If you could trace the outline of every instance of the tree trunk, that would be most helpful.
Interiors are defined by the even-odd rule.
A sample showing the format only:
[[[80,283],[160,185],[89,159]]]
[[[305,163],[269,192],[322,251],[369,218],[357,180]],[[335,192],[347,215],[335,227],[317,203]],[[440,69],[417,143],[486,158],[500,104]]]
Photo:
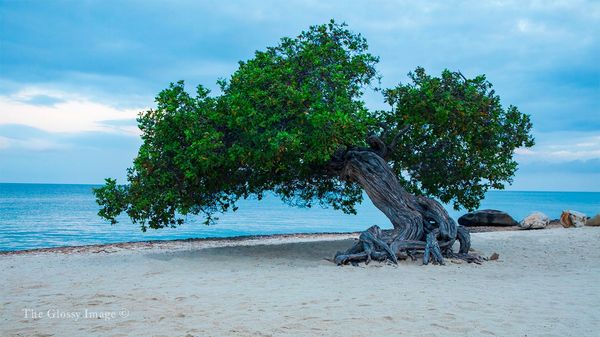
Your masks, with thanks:
[[[444,256],[459,258],[471,262],[480,262],[482,258],[468,254],[470,246],[470,235],[467,229],[458,225],[448,214],[440,203],[432,199],[421,196],[415,196],[407,192],[400,184],[396,176],[387,163],[377,152],[369,149],[347,150],[341,158],[339,173],[343,179],[357,183],[364,189],[374,205],[388,217],[395,228],[391,230],[382,230],[377,226],[373,226],[361,234],[357,243],[345,252],[338,252],[334,259],[337,264],[364,262],[369,263],[372,259],[382,261],[388,259],[395,263],[400,259],[411,257],[418,253],[423,253],[423,261],[426,265],[430,260],[434,263],[444,264]],[[460,243],[459,253],[452,252],[452,247],[457,239]]]

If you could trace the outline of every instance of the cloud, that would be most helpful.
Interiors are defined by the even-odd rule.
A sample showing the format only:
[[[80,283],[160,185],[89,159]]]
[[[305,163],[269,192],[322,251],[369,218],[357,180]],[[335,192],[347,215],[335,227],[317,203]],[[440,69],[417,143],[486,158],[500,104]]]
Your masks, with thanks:
[[[593,168],[598,166],[591,159],[599,157],[600,113],[597,102],[600,90],[600,24],[600,2],[579,0],[559,1],[468,1],[460,2],[430,1],[426,3],[401,0],[380,2],[295,0],[240,1],[233,3],[215,1],[163,3],[159,2],[123,1],[117,6],[105,6],[97,2],[57,1],[40,2],[31,7],[27,2],[9,1],[2,4],[0,38],[2,51],[0,58],[0,150],[21,147],[23,154],[44,151],[24,150],[22,141],[35,145],[35,139],[44,141],[37,148],[59,144],[69,147],[51,150],[67,152],[104,146],[112,150],[118,149],[118,142],[137,141],[134,117],[152,103],[152,98],[171,82],[184,79],[189,87],[201,84],[217,91],[216,79],[229,77],[237,67],[237,61],[251,58],[254,52],[276,44],[282,36],[292,36],[311,25],[327,22],[331,18],[348,23],[350,29],[367,37],[371,52],[381,58],[378,68],[383,76],[382,85],[388,87],[407,81],[406,73],[422,65],[433,75],[445,68],[461,71],[470,77],[485,73],[505,105],[512,104],[532,117],[537,145],[530,150],[517,150],[516,157],[524,169],[517,174],[544,183],[528,172],[535,166],[572,168],[572,175],[578,174],[576,163]],[[372,109],[387,109],[380,94],[369,92],[364,98]],[[20,137],[16,123],[35,128]],[[27,170],[14,166],[14,178]],[[85,157],[100,166],[99,159]],[[14,165],[19,161],[15,152]]]
[[[554,132],[550,133],[541,133],[536,136],[536,144],[533,148],[527,149],[517,149],[515,152],[515,158],[521,163],[539,162],[550,163],[555,163],[577,161],[600,160],[600,135],[595,132],[581,132],[577,133],[563,132]],[[600,167],[597,168],[600,172]]]
[[[88,148],[79,146],[50,151],[34,151],[15,148],[2,150],[0,164],[0,181],[5,182],[57,183],[102,183],[106,177],[118,178],[120,182],[125,182],[126,168],[130,167],[139,144],[131,139],[127,141],[122,141],[118,148]]]
[[[134,135],[139,135],[139,131],[136,126],[115,124],[114,121],[129,121],[136,118],[137,113],[145,109],[118,109],[103,103],[93,101],[88,98],[75,94],[35,87],[28,87],[9,95],[0,95],[0,124],[12,124],[28,126],[49,132],[58,132],[71,133],[97,131],[101,132],[124,133]]]
[[[0,136],[0,151],[8,148],[24,150],[38,151],[59,150],[69,147],[64,144],[58,143],[47,139],[39,138],[18,139]]]
[[[20,125],[0,125],[0,182],[101,183],[105,177],[116,177],[122,182],[125,178],[126,168],[130,166],[140,144],[140,139],[123,133],[91,132],[65,133],[54,133]]]

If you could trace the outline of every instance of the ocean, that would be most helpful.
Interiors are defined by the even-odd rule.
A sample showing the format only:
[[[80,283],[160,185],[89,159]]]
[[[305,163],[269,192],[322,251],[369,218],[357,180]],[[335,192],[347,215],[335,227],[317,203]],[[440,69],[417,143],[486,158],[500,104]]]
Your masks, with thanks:
[[[262,200],[244,200],[239,202],[239,210],[221,215],[216,225],[204,226],[199,217],[189,217],[186,223],[175,229],[148,230],[145,234],[125,217],[121,217],[119,223],[113,226],[97,216],[98,208],[91,190],[96,185],[42,184],[0,184],[0,251],[9,251],[29,249],[138,241],[198,238],[208,238],[295,233],[351,232],[363,230],[374,224],[391,229],[391,225],[384,215],[371,204],[368,198],[359,206],[357,215],[346,215],[338,211],[316,207],[308,209],[287,206],[274,196],[268,196]],[[482,202],[481,209],[489,208],[506,211],[518,221],[534,210],[544,212],[551,218],[558,218],[563,209],[573,209],[592,216],[600,212],[600,192],[545,192],[523,191],[489,191]],[[456,211],[448,206],[447,210],[455,220],[466,211]]]

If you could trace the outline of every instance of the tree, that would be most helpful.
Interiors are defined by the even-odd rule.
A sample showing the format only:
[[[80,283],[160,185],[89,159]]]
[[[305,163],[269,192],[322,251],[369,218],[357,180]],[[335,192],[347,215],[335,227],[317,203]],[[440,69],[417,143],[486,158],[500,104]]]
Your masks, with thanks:
[[[375,68],[378,58],[368,53],[367,40],[333,21],[327,24],[312,27],[295,38],[283,38],[277,46],[256,52],[254,58],[240,63],[237,71],[227,80],[219,81],[222,94],[213,96],[201,85],[193,96],[185,90],[183,81],[171,85],[156,97],[157,107],[140,114],[138,120],[143,142],[127,176],[128,184],[120,185],[113,179],[107,179],[104,186],[95,190],[101,216],[115,223],[118,215],[124,212],[143,229],[180,226],[186,214],[203,214],[208,225],[215,221],[214,214],[236,209],[238,199],[274,193],[290,204],[303,207],[315,205],[329,206],[347,213],[356,213],[354,206],[363,200],[363,191],[390,220],[395,229],[384,231],[375,226],[364,232],[355,247],[336,255],[336,263],[390,259],[394,261],[416,251],[424,251],[424,262],[443,263],[443,256],[456,256],[469,260],[469,232],[455,223],[436,199],[453,203],[455,207],[475,208],[489,188],[502,189],[515,173],[517,165],[512,156],[514,148],[533,145],[530,119],[515,107],[503,108],[491,85],[483,75],[468,79],[459,72],[443,71],[440,77],[431,77],[422,67],[409,74],[411,82],[382,91],[390,109],[386,111],[370,111],[362,100],[364,88],[377,86],[379,77]],[[462,245],[458,253],[452,252],[452,244],[458,239]]]

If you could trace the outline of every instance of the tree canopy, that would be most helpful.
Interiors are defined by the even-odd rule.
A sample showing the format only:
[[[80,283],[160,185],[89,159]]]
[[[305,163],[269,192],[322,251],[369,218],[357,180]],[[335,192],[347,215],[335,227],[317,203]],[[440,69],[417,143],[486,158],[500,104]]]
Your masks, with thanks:
[[[140,113],[138,120],[143,142],[131,168],[127,171],[127,184],[119,184],[113,179],[107,179],[105,185],[94,191],[101,209],[99,215],[115,223],[118,215],[124,212],[144,229],[170,227],[183,223],[186,214],[202,214],[210,224],[215,214],[236,209],[236,200],[253,196],[260,198],[266,193],[274,193],[290,204],[305,207],[314,205],[329,206],[347,213],[355,213],[354,205],[362,201],[363,191],[359,184],[340,176],[334,160],[343,152],[353,148],[384,149],[380,153],[405,187],[414,193],[437,198],[458,207],[475,208],[488,188],[502,189],[514,174],[517,167],[512,155],[515,148],[533,146],[530,118],[513,106],[504,107],[484,75],[469,79],[458,72],[444,70],[440,77],[433,77],[420,67],[410,74],[410,82],[381,91],[390,108],[384,111],[369,111],[362,98],[364,91],[378,86],[379,75],[375,67],[379,59],[369,53],[367,42],[361,35],[349,31],[345,25],[331,22],[313,27],[294,38],[283,38],[278,45],[255,53],[254,58],[239,64],[239,68],[229,79],[220,81],[221,94],[213,95],[201,84],[193,95],[187,92],[182,81],[172,84],[156,96],[156,108]]]

